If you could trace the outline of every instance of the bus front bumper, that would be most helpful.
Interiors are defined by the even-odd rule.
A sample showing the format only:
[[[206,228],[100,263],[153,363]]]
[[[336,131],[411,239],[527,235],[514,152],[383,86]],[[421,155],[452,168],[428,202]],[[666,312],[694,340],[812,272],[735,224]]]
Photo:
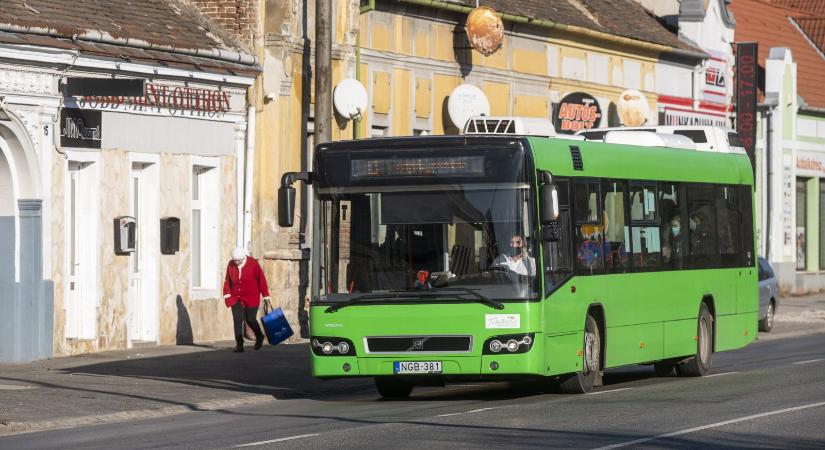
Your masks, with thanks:
[[[321,378],[387,376],[398,375],[394,370],[395,362],[440,362],[442,370],[438,373],[404,375],[413,377],[452,376],[481,376],[542,375],[546,374],[542,370],[542,362],[534,356],[539,354],[531,352],[516,354],[477,355],[460,356],[431,354],[427,355],[417,355],[413,358],[407,356],[401,357],[385,356],[379,357],[313,356],[312,369],[313,376]]]

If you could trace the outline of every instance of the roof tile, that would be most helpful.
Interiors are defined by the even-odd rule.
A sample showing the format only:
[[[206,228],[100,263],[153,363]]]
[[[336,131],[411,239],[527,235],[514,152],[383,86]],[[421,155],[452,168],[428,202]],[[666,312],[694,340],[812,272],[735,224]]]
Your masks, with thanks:
[[[825,71],[825,59],[792,22],[794,18],[798,19],[811,16],[797,10],[758,0],[737,0],[729,5],[737,20],[735,35],[737,42],[758,42],[759,60],[762,67],[772,47],[788,47],[797,65],[797,92],[809,105],[825,109],[825,92],[822,88],[822,75]]]

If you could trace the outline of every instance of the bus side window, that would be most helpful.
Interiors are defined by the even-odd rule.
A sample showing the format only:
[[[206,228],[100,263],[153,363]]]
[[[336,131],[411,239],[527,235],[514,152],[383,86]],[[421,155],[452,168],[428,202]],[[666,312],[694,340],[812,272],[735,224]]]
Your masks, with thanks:
[[[635,183],[631,182],[629,190],[631,227],[630,228],[630,235],[633,267],[635,271],[654,271],[659,270],[661,263],[661,244],[659,224],[659,211],[656,193],[656,183]]]
[[[719,267],[719,255],[717,247],[717,238],[716,215],[714,208],[714,196],[715,186],[694,184],[688,187],[688,233],[691,262],[690,267],[694,269],[710,268]]]
[[[661,212],[661,223],[660,230],[662,245],[662,257],[663,269],[667,270],[676,269],[682,269],[687,252],[686,239],[686,228],[682,226],[682,210],[684,206],[681,202],[679,191],[680,185],[671,183],[660,183],[658,191],[658,195]]]
[[[603,246],[604,222],[602,218],[599,191],[599,182],[576,182],[574,193],[574,210],[576,221],[576,238],[575,242],[576,274],[588,275],[601,273],[604,266],[603,259]]]
[[[604,247],[605,269],[607,273],[625,273],[628,268],[628,255],[627,242],[629,238],[629,228],[625,219],[626,195],[625,181],[605,181],[603,185],[604,211]]]
[[[739,265],[741,245],[740,241],[741,233],[741,215],[738,209],[737,195],[733,187],[729,186],[719,186],[717,189],[717,196],[715,200],[717,216],[717,229],[718,245],[721,261],[721,267],[736,267]]]
[[[747,267],[753,267],[755,254],[754,241],[753,216],[752,203],[752,190],[751,186],[737,186],[739,200],[738,207],[741,217],[741,238],[740,265]]]

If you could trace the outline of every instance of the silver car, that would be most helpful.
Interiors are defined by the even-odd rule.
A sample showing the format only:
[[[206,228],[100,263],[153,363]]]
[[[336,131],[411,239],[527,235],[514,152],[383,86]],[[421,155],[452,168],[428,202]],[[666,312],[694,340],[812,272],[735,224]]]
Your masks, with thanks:
[[[778,282],[772,269],[767,261],[763,258],[759,256],[758,261],[759,304],[759,311],[760,315],[759,326],[759,331],[770,332],[774,324],[774,318],[777,306],[779,287]]]

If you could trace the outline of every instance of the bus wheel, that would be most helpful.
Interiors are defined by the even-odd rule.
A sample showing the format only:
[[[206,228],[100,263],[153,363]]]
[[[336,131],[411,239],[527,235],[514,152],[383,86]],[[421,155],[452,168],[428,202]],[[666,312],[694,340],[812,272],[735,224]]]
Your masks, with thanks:
[[[695,355],[689,358],[677,366],[678,373],[682,376],[703,376],[709,371],[712,362],[713,324],[713,318],[708,309],[707,305],[703,302],[701,305],[698,319],[697,332],[697,350]]]
[[[392,377],[375,377],[375,384],[378,392],[383,398],[394,399],[401,399],[409,397],[413,389],[413,384],[409,382]]]
[[[586,393],[592,390],[597,377],[600,371],[601,349],[601,338],[598,325],[594,317],[588,314],[586,320],[584,338],[583,363],[583,371],[568,375],[562,379],[558,387],[562,393],[573,394],[577,394]]]

